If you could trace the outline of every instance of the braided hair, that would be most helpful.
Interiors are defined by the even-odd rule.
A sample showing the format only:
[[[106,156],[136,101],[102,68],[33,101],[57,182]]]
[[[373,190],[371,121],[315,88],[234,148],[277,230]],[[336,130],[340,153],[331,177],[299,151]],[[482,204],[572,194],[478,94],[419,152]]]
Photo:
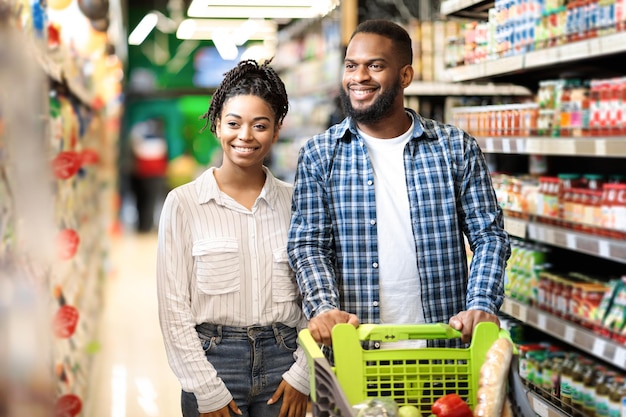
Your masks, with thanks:
[[[288,111],[288,98],[284,84],[274,69],[270,66],[271,58],[260,65],[254,60],[249,59],[239,62],[237,66],[225,73],[222,81],[213,95],[208,111],[200,117],[207,120],[201,132],[209,125],[212,133],[216,134],[216,120],[220,118],[224,103],[230,98],[241,95],[254,95],[262,99],[269,104],[275,114],[277,125],[281,125]]]

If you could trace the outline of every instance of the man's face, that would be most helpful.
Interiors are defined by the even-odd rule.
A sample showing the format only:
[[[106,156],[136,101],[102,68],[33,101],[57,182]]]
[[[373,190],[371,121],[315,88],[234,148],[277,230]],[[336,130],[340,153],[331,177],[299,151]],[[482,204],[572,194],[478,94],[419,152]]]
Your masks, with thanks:
[[[393,42],[385,37],[370,33],[358,33],[353,37],[348,46],[344,62],[344,69],[341,93],[341,99],[348,115],[360,123],[366,124],[376,122],[393,113],[395,106],[403,107],[402,87],[402,77],[404,66],[400,65],[394,53]]]

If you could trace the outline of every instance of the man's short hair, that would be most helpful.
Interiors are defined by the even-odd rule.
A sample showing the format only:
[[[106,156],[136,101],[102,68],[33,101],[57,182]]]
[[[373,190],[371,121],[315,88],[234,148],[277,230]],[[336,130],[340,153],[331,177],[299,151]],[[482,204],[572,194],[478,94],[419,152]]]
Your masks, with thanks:
[[[411,65],[413,60],[412,45],[412,41],[407,31],[401,26],[391,21],[383,19],[374,19],[370,20],[367,20],[359,24],[353,33],[350,39],[352,39],[357,33],[371,33],[383,36],[393,41],[394,45],[403,65]]]

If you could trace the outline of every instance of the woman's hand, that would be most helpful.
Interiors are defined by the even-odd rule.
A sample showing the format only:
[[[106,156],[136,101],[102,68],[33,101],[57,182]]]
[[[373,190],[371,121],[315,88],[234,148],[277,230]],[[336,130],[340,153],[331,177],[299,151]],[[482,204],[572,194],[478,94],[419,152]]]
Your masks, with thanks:
[[[200,413],[198,417],[230,417],[229,409],[233,411],[236,415],[242,415],[242,413],[236,404],[232,399],[228,405],[218,410],[207,413]]]
[[[282,395],[283,399],[279,415],[278,417],[305,417],[307,411],[308,401],[308,397],[297,390],[290,385],[283,379],[278,388],[268,402],[269,405],[273,404],[279,400]]]

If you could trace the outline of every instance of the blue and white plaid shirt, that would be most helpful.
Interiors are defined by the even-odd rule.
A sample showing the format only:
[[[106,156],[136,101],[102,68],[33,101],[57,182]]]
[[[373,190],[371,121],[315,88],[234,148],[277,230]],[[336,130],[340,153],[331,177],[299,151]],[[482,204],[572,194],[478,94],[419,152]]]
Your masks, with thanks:
[[[504,299],[504,270],[511,250],[507,233],[503,229],[503,214],[497,202],[490,175],[483,155],[475,139],[458,128],[421,117],[411,109],[406,109],[415,120],[413,136],[404,149],[407,187],[425,320],[429,323],[448,322],[449,318],[462,310],[477,309],[496,314]],[[302,294],[305,315],[310,318],[330,309],[337,308],[356,314],[362,323],[380,323],[380,317],[376,206],[375,201],[374,175],[364,142],[350,117],[308,140],[299,153],[292,207],[293,213],[288,242],[288,255]],[[467,236],[473,255],[469,270],[463,235]]]

